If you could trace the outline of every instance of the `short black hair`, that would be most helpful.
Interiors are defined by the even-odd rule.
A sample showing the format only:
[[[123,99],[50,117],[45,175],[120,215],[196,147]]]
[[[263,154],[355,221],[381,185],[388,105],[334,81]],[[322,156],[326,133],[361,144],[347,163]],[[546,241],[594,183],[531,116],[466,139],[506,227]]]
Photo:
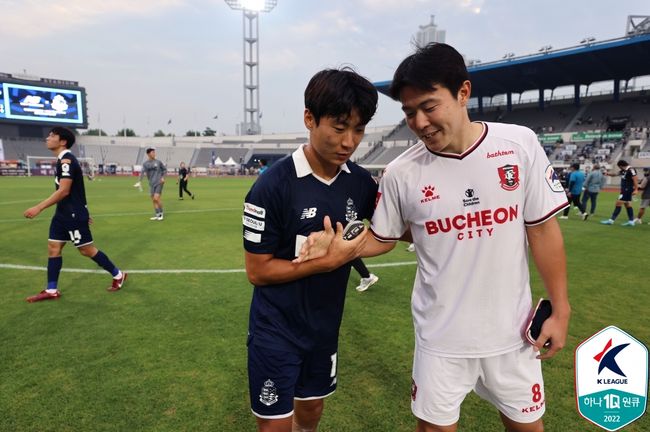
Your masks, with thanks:
[[[571,163],[571,168],[576,169],[574,170],[579,170],[580,168],[580,164],[578,163],[573,163],[572,165]]]
[[[377,108],[378,94],[376,88],[365,78],[358,74],[351,67],[344,67],[340,69],[325,69],[315,74],[309,82],[305,90],[304,97],[305,106],[313,115],[317,126],[321,117],[348,117],[354,109],[358,112],[361,124],[365,125],[371,120],[375,113]]]
[[[70,129],[60,126],[56,126],[51,129],[49,133],[59,136],[59,140],[66,140],[66,148],[70,149],[74,144],[76,139],[74,133]]]
[[[629,166],[628,162],[625,160],[622,159],[618,161],[617,164],[618,167],[624,167]]]
[[[146,148],[146,154],[148,155],[150,152],[155,151],[155,148],[153,147],[150,147]]]
[[[402,61],[396,70],[389,88],[389,95],[395,100],[399,100],[400,94],[404,87],[410,86],[422,90],[431,90],[436,84],[448,89],[456,97],[464,81],[469,80],[469,75],[462,55],[451,46],[443,43],[431,43],[423,47],[418,48],[415,53],[409,56]]]

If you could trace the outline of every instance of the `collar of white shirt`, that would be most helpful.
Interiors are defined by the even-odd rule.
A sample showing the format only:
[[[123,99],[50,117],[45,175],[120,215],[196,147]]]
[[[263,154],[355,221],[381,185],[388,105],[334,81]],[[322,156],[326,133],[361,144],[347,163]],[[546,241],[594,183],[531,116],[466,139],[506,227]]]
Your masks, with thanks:
[[[320,181],[328,185],[332,184],[336,179],[341,172],[351,173],[350,172],[349,168],[345,162],[338,167],[340,168],[337,174],[331,180],[326,180],[322,178],[315,174],[306,157],[304,150],[305,145],[303,143],[297,150],[292,153],[292,157],[296,171],[297,177],[300,178],[305,177],[310,174]]]

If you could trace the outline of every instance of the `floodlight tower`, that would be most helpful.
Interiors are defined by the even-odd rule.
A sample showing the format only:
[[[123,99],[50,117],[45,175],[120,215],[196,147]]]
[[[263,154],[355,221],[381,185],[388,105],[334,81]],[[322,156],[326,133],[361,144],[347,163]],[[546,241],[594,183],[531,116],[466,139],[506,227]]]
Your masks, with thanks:
[[[259,98],[260,83],[259,82],[259,12],[270,12],[277,4],[277,0],[224,0],[233,10],[242,10],[243,20],[243,65],[244,85],[243,89],[244,99],[244,120],[240,126],[240,134],[261,134]]]

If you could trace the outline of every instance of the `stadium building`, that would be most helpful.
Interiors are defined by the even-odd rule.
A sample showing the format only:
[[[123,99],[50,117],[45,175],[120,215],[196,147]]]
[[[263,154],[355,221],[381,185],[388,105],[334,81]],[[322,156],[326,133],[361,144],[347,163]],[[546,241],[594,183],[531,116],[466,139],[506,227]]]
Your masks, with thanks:
[[[560,170],[577,161],[588,169],[597,162],[610,170],[621,157],[631,161],[631,165],[638,168],[650,166],[650,88],[636,85],[637,79],[650,76],[650,18],[635,21],[630,16],[626,36],[602,41],[586,38],[579,45],[558,49],[546,46],[538,52],[520,56],[505,55],[503,59],[490,62],[470,61],[468,68],[473,85],[469,116],[474,120],[493,121],[526,125],[535,131],[555,167]],[[255,173],[259,159],[265,159],[270,164],[290,153],[308,140],[305,133],[228,136],[140,137],[80,136],[73,150],[87,169],[110,175],[133,175],[146,159],[145,148],[152,146],[157,147],[157,157],[173,171],[182,160],[192,167],[193,175],[231,175]],[[86,91],[78,82],[4,73],[0,75],[0,175],[50,174],[52,157],[42,143],[43,137],[52,125],[63,125],[76,130],[88,128]],[[387,164],[417,141],[402,119],[395,119],[397,124],[389,127],[369,128],[353,159],[375,174],[379,174]],[[381,93],[386,94],[391,81],[374,83]],[[431,17],[431,27],[440,34]],[[607,90],[589,91],[598,86]]]

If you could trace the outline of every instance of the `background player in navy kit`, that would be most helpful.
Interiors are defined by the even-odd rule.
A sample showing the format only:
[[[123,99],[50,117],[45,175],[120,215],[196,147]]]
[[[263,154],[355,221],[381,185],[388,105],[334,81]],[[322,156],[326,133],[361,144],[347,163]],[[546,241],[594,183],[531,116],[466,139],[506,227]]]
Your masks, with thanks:
[[[137,187],[141,187],[141,182],[145,174],[148,179],[150,190],[150,194],[155,212],[154,216],[149,219],[152,220],[163,220],[163,209],[161,197],[162,192],[165,181],[164,177],[167,171],[166,166],[160,161],[156,159],[156,149],[151,147],[146,149],[148,160],[143,163],[141,172],[139,177],[139,181],[133,186]]]
[[[496,406],[508,432],[541,432],[545,403],[540,360],[554,356],[565,344],[570,312],[567,290],[565,255],[559,224],[553,215],[567,206],[564,190],[533,131],[521,126],[470,121],[467,110],[472,88],[463,58],[454,48],[444,44],[430,44],[405,59],[395,73],[390,90],[391,96],[402,104],[407,124],[421,139],[388,165],[380,182],[377,202],[363,256],[373,256],[393,249],[398,240],[410,235],[417,249],[418,266],[411,299],[416,341],[413,367],[412,410],[417,419],[417,432],[456,432],[462,401],[472,390]],[[521,333],[532,307],[529,277],[528,246],[552,303],[553,313],[545,322],[534,347],[525,342]],[[298,259],[323,256],[317,245],[333,236],[332,229],[315,234],[305,244],[315,246],[313,252],[302,250]],[[541,349],[547,341],[552,341],[547,351]]]
[[[362,247],[364,235],[347,242],[350,247],[347,252],[299,264],[292,263],[307,236],[312,232],[323,230],[324,215],[329,215],[340,233],[347,222],[371,217],[375,201],[377,186],[369,173],[349,160],[364,135],[365,127],[376,111],[377,92],[370,82],[349,69],[321,71],[312,77],[305,91],[304,123],[309,131],[309,143],[301,147],[291,155],[273,164],[254,184],[245,199],[243,221],[245,257],[247,275],[254,288],[249,321],[248,356],[249,389],[252,409],[260,431],[315,431],[324,407],[323,399],[336,390],[338,334],[341,321],[351,261]],[[330,246],[336,251],[344,241],[339,237]]]
[[[112,275],[114,280],[108,290],[115,291],[120,290],[127,277],[127,273],[119,270],[102,251],[98,250],[94,245],[89,225],[92,221],[88,213],[82,170],[77,159],[70,150],[75,141],[74,134],[68,129],[61,127],[56,127],[51,130],[46,139],[47,147],[57,158],[55,177],[55,192],[37,205],[26,210],[24,216],[31,219],[35,217],[46,208],[56,204],[56,211],[51,221],[48,244],[47,288],[36,295],[27,298],[27,302],[33,302],[60,298],[61,294],[58,290],[58,280],[62,264],[62,249],[68,241],[72,241],[81,254],[90,258]]]
[[[619,173],[621,177],[620,194],[615,204],[615,208],[610,218],[606,220],[601,221],[601,224],[612,225],[620,213],[622,205],[626,207],[628,217],[628,221],[622,224],[622,226],[632,227],[635,225],[632,204],[632,197],[638,192],[637,174],[635,169],[631,167],[627,161],[621,159],[617,163],[618,168],[621,169]]]

